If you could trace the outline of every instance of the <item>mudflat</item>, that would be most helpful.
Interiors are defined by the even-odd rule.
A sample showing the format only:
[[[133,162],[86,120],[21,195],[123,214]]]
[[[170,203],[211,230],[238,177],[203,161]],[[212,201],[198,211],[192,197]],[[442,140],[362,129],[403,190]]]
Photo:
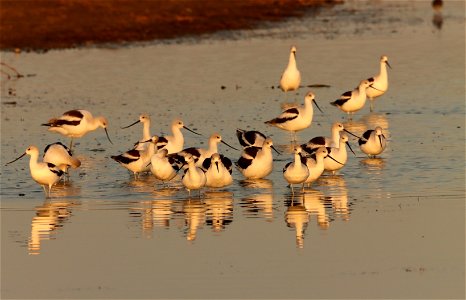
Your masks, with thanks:
[[[342,2],[341,0],[264,0],[242,1],[216,1],[212,0],[202,1],[177,1],[173,0],[161,1],[106,0],[102,1],[84,0],[65,0],[27,1],[0,0],[0,49],[5,50],[21,49],[28,50],[41,50],[55,48],[66,48],[107,43],[146,41],[157,39],[168,39],[182,36],[203,34],[223,30],[252,28],[266,21],[279,21],[285,18],[301,16],[310,9]]]

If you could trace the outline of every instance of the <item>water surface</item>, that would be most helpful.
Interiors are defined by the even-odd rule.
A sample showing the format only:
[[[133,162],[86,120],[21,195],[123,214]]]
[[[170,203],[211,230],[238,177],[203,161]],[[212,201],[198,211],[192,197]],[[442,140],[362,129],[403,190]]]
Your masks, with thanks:
[[[200,39],[186,39],[173,43],[155,43],[130,46],[52,51],[45,53],[2,53],[2,59],[30,77],[2,82],[1,135],[2,298],[464,298],[465,233],[464,184],[465,131],[464,108],[464,3],[448,1],[443,9],[441,30],[431,22],[435,16],[428,2],[351,2],[314,16],[247,32],[222,33]],[[268,133],[284,154],[276,157],[273,173],[262,181],[245,181],[235,169],[233,185],[222,191],[203,191],[203,197],[190,199],[179,182],[164,188],[148,175],[136,180],[109,157],[129,149],[140,137],[142,128],[118,129],[136,120],[141,112],[151,113],[153,134],[169,133],[170,120],[180,116],[188,126],[208,136],[218,130],[226,142],[237,146],[235,128],[254,129]],[[338,176],[325,176],[312,188],[292,196],[280,169],[291,159],[288,134],[262,123],[278,115],[282,101],[301,101],[310,87],[286,96],[276,87],[292,44],[298,47],[298,63],[305,84],[329,84],[330,88],[312,88],[325,115],[316,112],[312,126],[298,134],[303,142],[316,135],[328,135],[331,122],[339,120],[357,134],[380,125],[390,140],[382,157],[368,160],[358,148],[355,139],[350,141],[358,157],[351,156]],[[47,144],[68,139],[48,132],[39,124],[73,108],[82,108],[108,117],[113,145],[109,144],[102,129],[79,140],[75,150],[83,165],[71,174],[70,181],[53,189],[54,197],[45,201],[42,190],[29,176],[27,158],[5,167],[32,143],[42,149]],[[345,115],[328,103],[378,71],[378,58],[386,53],[393,68],[389,70],[390,88],[376,103],[376,111],[370,114],[368,105],[348,123]],[[186,146],[206,146],[207,139],[185,132]],[[233,160],[239,159],[240,152],[221,146],[220,151]]]

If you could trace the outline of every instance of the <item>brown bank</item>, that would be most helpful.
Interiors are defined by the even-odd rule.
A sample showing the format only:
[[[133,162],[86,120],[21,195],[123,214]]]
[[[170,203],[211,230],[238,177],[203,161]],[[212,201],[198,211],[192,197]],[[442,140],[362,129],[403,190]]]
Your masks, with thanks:
[[[127,0],[21,0],[0,0],[0,50],[35,50],[55,48],[65,48],[98,44],[165,39],[189,35],[195,35],[230,29],[245,29],[252,28],[264,21],[278,21],[288,17],[303,15],[307,10],[342,2],[342,0],[252,0],[248,1],[188,0],[145,1]]]

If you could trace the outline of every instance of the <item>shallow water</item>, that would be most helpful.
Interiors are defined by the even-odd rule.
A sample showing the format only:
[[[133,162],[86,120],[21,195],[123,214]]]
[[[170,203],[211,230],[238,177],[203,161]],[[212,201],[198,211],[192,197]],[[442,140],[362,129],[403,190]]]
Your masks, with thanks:
[[[446,2],[443,12],[444,23],[440,30],[432,24],[433,13],[429,2],[379,2],[352,2],[310,17],[251,31],[217,34],[200,40],[186,39],[173,43],[140,44],[122,48],[80,49],[20,54],[2,53],[2,59],[30,77],[2,82],[1,135],[2,298],[465,298],[465,237],[464,202],[465,112],[464,3]],[[128,150],[141,134],[141,128],[118,129],[136,120],[141,112],[151,113],[153,134],[169,133],[168,125],[174,117],[181,117],[189,127],[207,136],[218,130],[227,143],[237,146],[235,128],[257,129],[270,135],[284,154],[276,157],[274,171],[266,180],[245,181],[235,169],[233,185],[222,191],[203,191],[203,197],[190,199],[178,182],[165,189],[148,175],[137,180],[108,157]],[[280,170],[293,157],[288,152],[289,134],[262,124],[277,115],[282,101],[302,101],[308,87],[287,96],[275,88],[292,44],[298,47],[298,63],[305,84],[329,84],[330,88],[311,88],[325,114],[315,113],[313,125],[297,135],[303,142],[316,135],[327,135],[332,121],[346,121],[346,116],[328,103],[360,81],[377,73],[379,56],[386,53],[393,68],[389,70],[390,88],[376,103],[376,113],[369,113],[368,103],[346,126],[357,135],[380,124],[389,138],[388,147],[379,159],[367,159],[351,139],[357,157],[351,156],[339,176],[324,176],[312,189],[292,196]],[[52,200],[44,200],[43,190],[29,177],[27,158],[4,167],[32,143],[42,149],[47,143],[69,140],[46,131],[39,124],[70,109],[81,108],[109,117],[112,146],[101,129],[79,140],[75,150],[83,165],[71,174],[70,182],[55,187]],[[206,145],[206,139],[185,132],[186,146]],[[241,153],[220,145],[220,151],[235,161]]]

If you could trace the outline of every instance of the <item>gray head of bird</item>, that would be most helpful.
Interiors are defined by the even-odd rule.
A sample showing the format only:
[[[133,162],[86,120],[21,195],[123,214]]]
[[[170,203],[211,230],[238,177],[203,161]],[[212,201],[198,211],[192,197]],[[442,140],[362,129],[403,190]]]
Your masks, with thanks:
[[[300,145],[296,145],[298,146],[295,146],[294,151],[295,154],[301,154],[302,152],[302,147]]]
[[[184,124],[182,120],[180,119],[176,119],[172,122],[172,126],[173,128],[177,128],[179,129],[183,128],[197,135],[202,135],[192,130],[186,126]]]
[[[334,124],[333,122],[332,129],[333,130],[343,131],[344,130],[344,126],[343,124],[339,122],[335,122]]]
[[[340,143],[342,142],[346,144],[354,155],[356,155],[349,143],[349,138],[347,134],[346,133],[342,133],[340,136]]]
[[[320,157],[324,158],[328,155],[328,151],[327,151],[326,147],[319,147],[315,154],[316,154],[316,157]]]
[[[235,150],[239,150],[238,151],[240,150],[234,147],[222,140],[222,138],[220,134],[219,133],[215,133],[211,135],[209,139],[209,145],[210,143],[214,143],[216,144],[221,143]]]
[[[379,140],[381,147],[383,147],[382,144],[383,132],[381,127],[379,126],[378,125],[375,129],[375,133]]]
[[[219,163],[221,162],[221,158],[219,154],[217,153],[215,153],[211,155],[211,164],[214,163],[215,163],[217,170],[218,172],[219,170]]]
[[[10,164],[24,157],[25,155],[36,156],[38,157],[39,155],[39,150],[36,146],[32,146],[32,145],[28,147],[22,155],[12,161],[9,162],[4,165],[6,165]]]
[[[305,103],[308,102],[310,102],[312,106],[312,103],[316,106],[319,111],[323,113],[323,112],[315,100],[315,94],[312,92],[310,91],[306,94],[305,99]]]
[[[262,148],[272,148],[278,155],[282,155],[281,154],[273,145],[273,142],[271,138],[266,138],[264,141]]]
[[[150,122],[150,115],[145,113],[144,113],[140,115],[139,118],[139,122],[143,123]]]
[[[380,59],[381,64],[382,63],[384,63],[390,68],[392,68],[389,63],[388,61],[388,57],[386,55],[382,55]]]
[[[96,118],[98,126],[104,129],[107,137],[110,143],[113,144],[113,143],[110,138],[107,129],[108,125],[108,121],[105,117],[101,116],[100,116]]]

